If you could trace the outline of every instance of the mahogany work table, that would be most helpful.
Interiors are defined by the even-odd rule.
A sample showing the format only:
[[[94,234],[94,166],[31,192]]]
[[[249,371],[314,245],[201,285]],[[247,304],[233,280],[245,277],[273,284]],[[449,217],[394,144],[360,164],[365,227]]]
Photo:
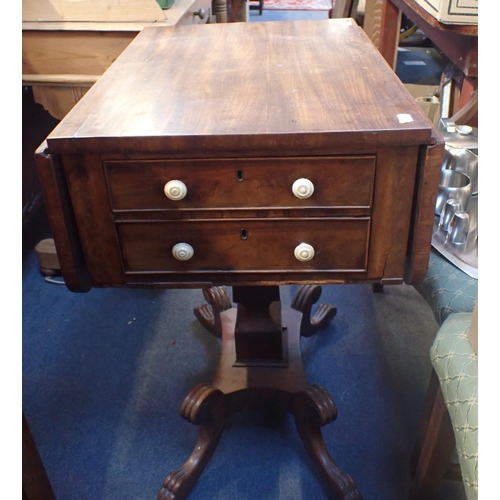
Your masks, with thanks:
[[[426,273],[444,141],[363,32],[351,19],[145,28],[38,149],[36,157],[51,226],[65,282],[69,290],[85,292],[92,287],[202,287],[207,302],[193,312],[210,333],[222,338],[221,357],[214,381],[194,388],[181,405],[181,415],[201,428],[192,456],[177,470],[167,475],[157,499],[186,499],[222,435],[225,417],[246,407],[266,405],[293,414],[301,438],[331,497],[361,499],[354,479],[335,465],[322,438],[321,427],[337,418],[336,406],[325,388],[307,382],[300,355],[300,337],[312,335],[325,328],[335,315],[335,307],[324,303],[313,309],[321,294],[321,284],[370,283],[381,285],[418,282]],[[301,284],[290,308],[280,304],[279,285]],[[225,286],[232,286],[232,302],[226,292]]]

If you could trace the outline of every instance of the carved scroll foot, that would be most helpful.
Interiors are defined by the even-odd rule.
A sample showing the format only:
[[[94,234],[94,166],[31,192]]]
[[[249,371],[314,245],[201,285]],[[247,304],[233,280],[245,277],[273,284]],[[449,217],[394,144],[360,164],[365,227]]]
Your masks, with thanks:
[[[180,412],[182,417],[196,425],[200,425],[199,436],[193,451],[188,460],[179,468],[167,475],[157,496],[157,500],[181,500],[186,499],[209,460],[219,441],[224,428],[224,407],[223,403],[224,395],[221,391],[207,384],[201,384],[192,389],[182,403]]]
[[[318,385],[312,384],[296,394],[294,402],[294,413],[296,425],[301,439],[306,449],[322,479],[329,495],[337,499],[350,500],[361,500],[362,498],[355,482],[352,477],[338,468],[327,451],[321,431],[321,427],[337,418],[337,409],[331,397],[325,389]]]
[[[300,331],[301,336],[309,337],[326,328],[335,316],[337,312],[337,308],[325,303],[319,304],[313,317],[311,317],[312,306],[319,300],[323,289],[317,285],[303,285],[298,290],[292,302],[291,307],[303,313]]]
[[[213,335],[220,338],[222,335],[222,330],[221,326],[220,313],[232,307],[232,305],[226,292],[223,287],[203,288],[203,294],[208,303],[195,308],[194,309],[194,314],[200,323]]]

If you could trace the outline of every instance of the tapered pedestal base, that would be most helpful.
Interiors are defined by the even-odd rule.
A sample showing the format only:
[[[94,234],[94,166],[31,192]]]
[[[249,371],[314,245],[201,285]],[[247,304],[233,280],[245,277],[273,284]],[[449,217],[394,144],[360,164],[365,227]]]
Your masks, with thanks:
[[[252,303],[233,308],[222,287],[206,288],[204,295],[208,303],[195,309],[195,315],[212,334],[222,338],[222,350],[218,368],[212,384],[202,384],[192,389],[181,406],[181,416],[200,427],[199,438],[190,457],[180,468],[167,475],[156,500],[179,500],[187,498],[214,451],[222,434],[226,416],[243,409],[271,405],[275,410],[293,414],[300,437],[322,480],[328,496],[335,499],[360,500],[361,496],[353,479],[337,467],[328,452],[320,428],[337,418],[336,406],[327,391],[319,385],[308,383],[303,368],[300,349],[300,337],[312,335],[326,327],[336,314],[336,308],[325,304],[319,305],[315,314],[311,317],[312,307],[321,294],[321,287],[309,285],[300,288],[292,303],[292,307],[281,310],[278,302],[269,303],[269,315],[276,324],[276,318],[280,318],[283,358],[280,362],[275,359],[241,360],[236,357],[236,342],[253,342],[256,336],[247,334],[253,324],[262,324],[262,320],[257,321],[242,311],[259,311],[259,306],[249,298]],[[239,352],[253,352],[244,349]]]

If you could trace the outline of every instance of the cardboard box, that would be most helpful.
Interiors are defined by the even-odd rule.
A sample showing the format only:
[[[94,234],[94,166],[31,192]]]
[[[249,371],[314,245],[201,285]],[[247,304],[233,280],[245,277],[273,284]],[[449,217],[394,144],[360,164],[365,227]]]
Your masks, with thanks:
[[[439,21],[446,24],[478,25],[478,0],[416,0],[417,3]]]

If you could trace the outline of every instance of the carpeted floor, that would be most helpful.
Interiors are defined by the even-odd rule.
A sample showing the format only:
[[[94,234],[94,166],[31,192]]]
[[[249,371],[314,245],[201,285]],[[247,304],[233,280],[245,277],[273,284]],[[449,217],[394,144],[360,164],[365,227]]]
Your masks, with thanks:
[[[153,500],[166,474],[186,461],[197,439],[197,428],[180,418],[179,409],[186,393],[197,383],[210,381],[217,363],[220,343],[196,322],[191,309],[204,301],[200,290],[152,290],[94,289],[86,294],[72,294],[64,286],[46,283],[39,271],[34,245],[50,234],[43,209],[23,230],[23,407],[58,500]],[[339,419],[323,428],[326,444],[336,463],[355,478],[365,500],[405,500],[410,482],[409,462],[430,371],[429,349],[438,327],[429,307],[413,287],[404,285],[387,287],[378,295],[367,285],[324,286],[322,300],[336,304],[339,312],[330,327],[317,335],[301,342],[304,362],[309,381],[326,387],[338,406]],[[315,500],[327,497],[298,437],[292,417],[255,412],[245,412],[231,417],[218,448],[189,498],[201,500]],[[439,500],[465,500],[465,494],[460,483],[444,481]],[[282,301],[289,305],[296,287],[282,287]]]

